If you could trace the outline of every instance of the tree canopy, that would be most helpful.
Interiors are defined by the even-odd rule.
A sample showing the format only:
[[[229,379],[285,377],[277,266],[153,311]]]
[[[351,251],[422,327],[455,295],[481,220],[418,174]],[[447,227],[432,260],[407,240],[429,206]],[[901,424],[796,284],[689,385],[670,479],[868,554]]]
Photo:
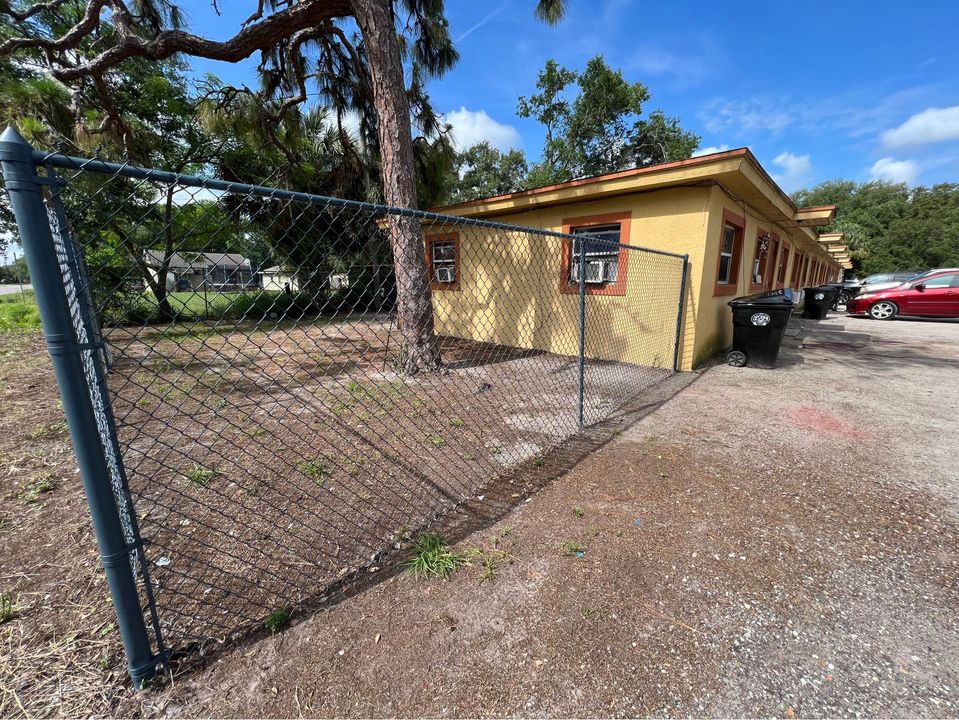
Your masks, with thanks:
[[[793,194],[794,201],[800,206],[837,205],[836,221],[827,230],[844,232],[852,254],[854,269],[865,274],[894,271],[924,270],[939,267],[959,267],[959,184],[944,183],[930,187],[921,186],[910,189],[904,184],[875,181],[860,184],[850,180],[831,180],[808,190],[800,190]]]
[[[449,198],[451,202],[460,202],[518,191],[524,188],[528,171],[528,166],[524,153],[520,150],[512,149],[502,152],[485,141],[475,145],[456,155],[453,171],[458,175]]]
[[[688,158],[699,145],[699,137],[681,127],[678,120],[657,110],[642,118],[643,106],[651,97],[647,88],[642,82],[629,83],[620,71],[610,67],[600,55],[588,60],[584,71],[578,72],[562,67],[554,60],[549,60],[539,74],[536,93],[518,100],[518,115],[536,120],[545,127],[546,137],[541,160],[532,167],[526,183],[529,187],[632,168]],[[575,92],[569,91],[575,83]]]
[[[611,172],[688,158],[699,147],[700,137],[682,128],[678,119],[656,109],[644,116],[644,105],[651,97],[644,83],[627,81],[620,70],[612,69],[601,56],[595,56],[580,73],[561,66],[552,58],[539,73],[535,93],[518,99],[518,116],[539,121],[546,133],[540,161],[530,166],[522,150],[512,149],[504,152],[483,142],[459,152],[456,157],[449,201],[458,202]]]

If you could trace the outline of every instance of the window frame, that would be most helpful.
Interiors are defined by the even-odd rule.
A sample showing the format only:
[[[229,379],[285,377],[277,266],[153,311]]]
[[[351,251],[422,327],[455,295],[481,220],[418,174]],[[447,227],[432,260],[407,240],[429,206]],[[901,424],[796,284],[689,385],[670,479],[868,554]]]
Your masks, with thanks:
[[[788,272],[788,268],[790,257],[791,245],[787,242],[782,240],[780,248],[780,255],[777,264],[774,283],[774,288],[776,284],[781,288],[785,288]]]
[[[920,284],[924,285],[927,289],[946,289],[959,288],[959,272],[946,272],[939,274],[930,276],[915,283],[916,285]],[[948,277],[955,278],[947,285],[935,285],[930,287],[928,283],[933,280],[940,278],[950,278]],[[914,289],[915,285],[914,286],[909,289]]]
[[[563,220],[562,230],[565,235],[574,235],[576,230],[596,226],[619,225],[619,245],[628,245],[630,236],[631,211],[567,218]],[[626,292],[629,250],[619,247],[616,282],[610,283],[586,283],[585,290],[587,295],[625,296]],[[563,237],[562,252],[560,267],[560,284],[559,289],[561,294],[579,294],[579,283],[571,281],[573,241],[568,237]]]
[[[428,236],[426,240],[426,258],[429,276],[431,290],[452,291],[460,291],[461,268],[460,239],[458,233],[446,233],[444,234]],[[452,243],[454,251],[453,265],[454,269],[454,280],[450,282],[441,282],[436,279],[436,264],[434,264],[434,245],[439,243]]]
[[[714,296],[727,295],[735,295],[738,291],[741,272],[743,239],[745,234],[746,221],[744,217],[724,208],[723,212],[714,279]],[[732,257],[730,263],[730,271],[728,280],[720,283],[720,274],[723,246],[726,230],[729,226],[734,228],[734,235]]]

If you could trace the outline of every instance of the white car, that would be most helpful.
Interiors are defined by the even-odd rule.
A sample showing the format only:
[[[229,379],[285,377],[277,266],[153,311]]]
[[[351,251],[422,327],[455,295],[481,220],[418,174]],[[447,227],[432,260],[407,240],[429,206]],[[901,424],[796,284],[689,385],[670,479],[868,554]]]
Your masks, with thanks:
[[[867,292],[877,292],[897,287],[901,284],[910,280],[922,273],[916,272],[905,272],[903,273],[881,273],[868,276],[862,282],[860,291],[860,295]]]

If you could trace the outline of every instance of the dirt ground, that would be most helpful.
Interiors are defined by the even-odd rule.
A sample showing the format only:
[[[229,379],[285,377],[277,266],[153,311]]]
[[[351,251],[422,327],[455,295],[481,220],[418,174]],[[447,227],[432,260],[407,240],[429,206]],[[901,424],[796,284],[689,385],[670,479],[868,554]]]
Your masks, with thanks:
[[[474,563],[444,583],[397,575],[273,637],[226,653],[204,670],[122,708],[151,715],[178,716],[775,716],[890,716],[953,717],[959,714],[959,463],[957,413],[959,406],[959,324],[906,321],[887,323],[836,317],[790,336],[777,372],[715,366],[695,383],[492,526],[463,539],[457,547],[502,550],[493,579]],[[569,541],[582,548],[582,556],[563,554]]]
[[[446,370],[442,373],[401,376],[391,369],[389,348],[400,342],[388,317],[274,327],[165,326],[114,330],[107,336],[115,356],[110,378],[122,452],[147,557],[164,642],[174,653],[209,651],[261,629],[272,612],[324,603],[327,590],[385,565],[387,554],[454,513],[470,497],[495,494],[488,485],[494,478],[521,485],[532,476],[548,481],[570,467],[562,448],[577,432],[577,358],[445,337],[440,340]],[[588,362],[584,416],[589,425],[613,415],[627,398],[642,395],[672,374],[670,370],[610,362]]]
[[[4,638],[2,715],[14,714],[26,702],[32,714],[115,714],[179,717],[418,716],[897,716],[952,717],[959,715],[959,426],[959,324],[902,320],[882,323],[839,316],[791,334],[776,372],[715,366],[666,403],[670,388],[650,397],[639,421],[557,480],[499,499],[514,509],[501,517],[494,513],[456,544],[464,552],[476,547],[495,560],[493,572],[476,561],[446,581],[419,581],[385,566],[366,589],[316,614],[299,616],[285,633],[235,647],[152,692],[136,694],[115,685],[122,679],[108,607],[90,546],[76,484],[58,464],[55,487],[31,501],[18,495],[26,477],[42,477],[45,459],[65,451],[62,437],[1,434],[4,453],[22,452],[3,477],[8,523],[2,537],[3,583],[14,582],[24,606],[21,617],[0,627]],[[4,418],[11,399],[29,419],[51,423],[44,360],[17,376],[4,375]],[[17,685],[37,648],[64,647],[26,687]],[[53,567],[60,559],[62,583],[31,588],[29,567]],[[30,507],[30,513],[9,513],[15,501]]]

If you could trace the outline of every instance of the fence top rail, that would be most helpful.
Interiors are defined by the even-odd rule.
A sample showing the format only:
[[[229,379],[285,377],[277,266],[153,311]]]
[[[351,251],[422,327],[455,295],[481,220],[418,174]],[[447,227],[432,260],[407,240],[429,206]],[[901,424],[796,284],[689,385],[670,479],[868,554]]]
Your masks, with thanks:
[[[500,222],[442,214],[423,210],[404,208],[282,189],[160,170],[135,166],[128,163],[115,163],[96,159],[71,156],[65,154],[44,152],[34,149],[31,154],[34,163],[41,166],[46,165],[62,169],[79,170],[167,184],[176,184],[235,194],[294,200],[361,210],[384,215],[397,215],[462,226],[479,227],[515,232],[530,233],[578,241],[582,236],[545,229]],[[686,255],[647,247],[606,241],[621,248],[686,260]],[[604,242],[597,238],[590,238],[590,242]]]

